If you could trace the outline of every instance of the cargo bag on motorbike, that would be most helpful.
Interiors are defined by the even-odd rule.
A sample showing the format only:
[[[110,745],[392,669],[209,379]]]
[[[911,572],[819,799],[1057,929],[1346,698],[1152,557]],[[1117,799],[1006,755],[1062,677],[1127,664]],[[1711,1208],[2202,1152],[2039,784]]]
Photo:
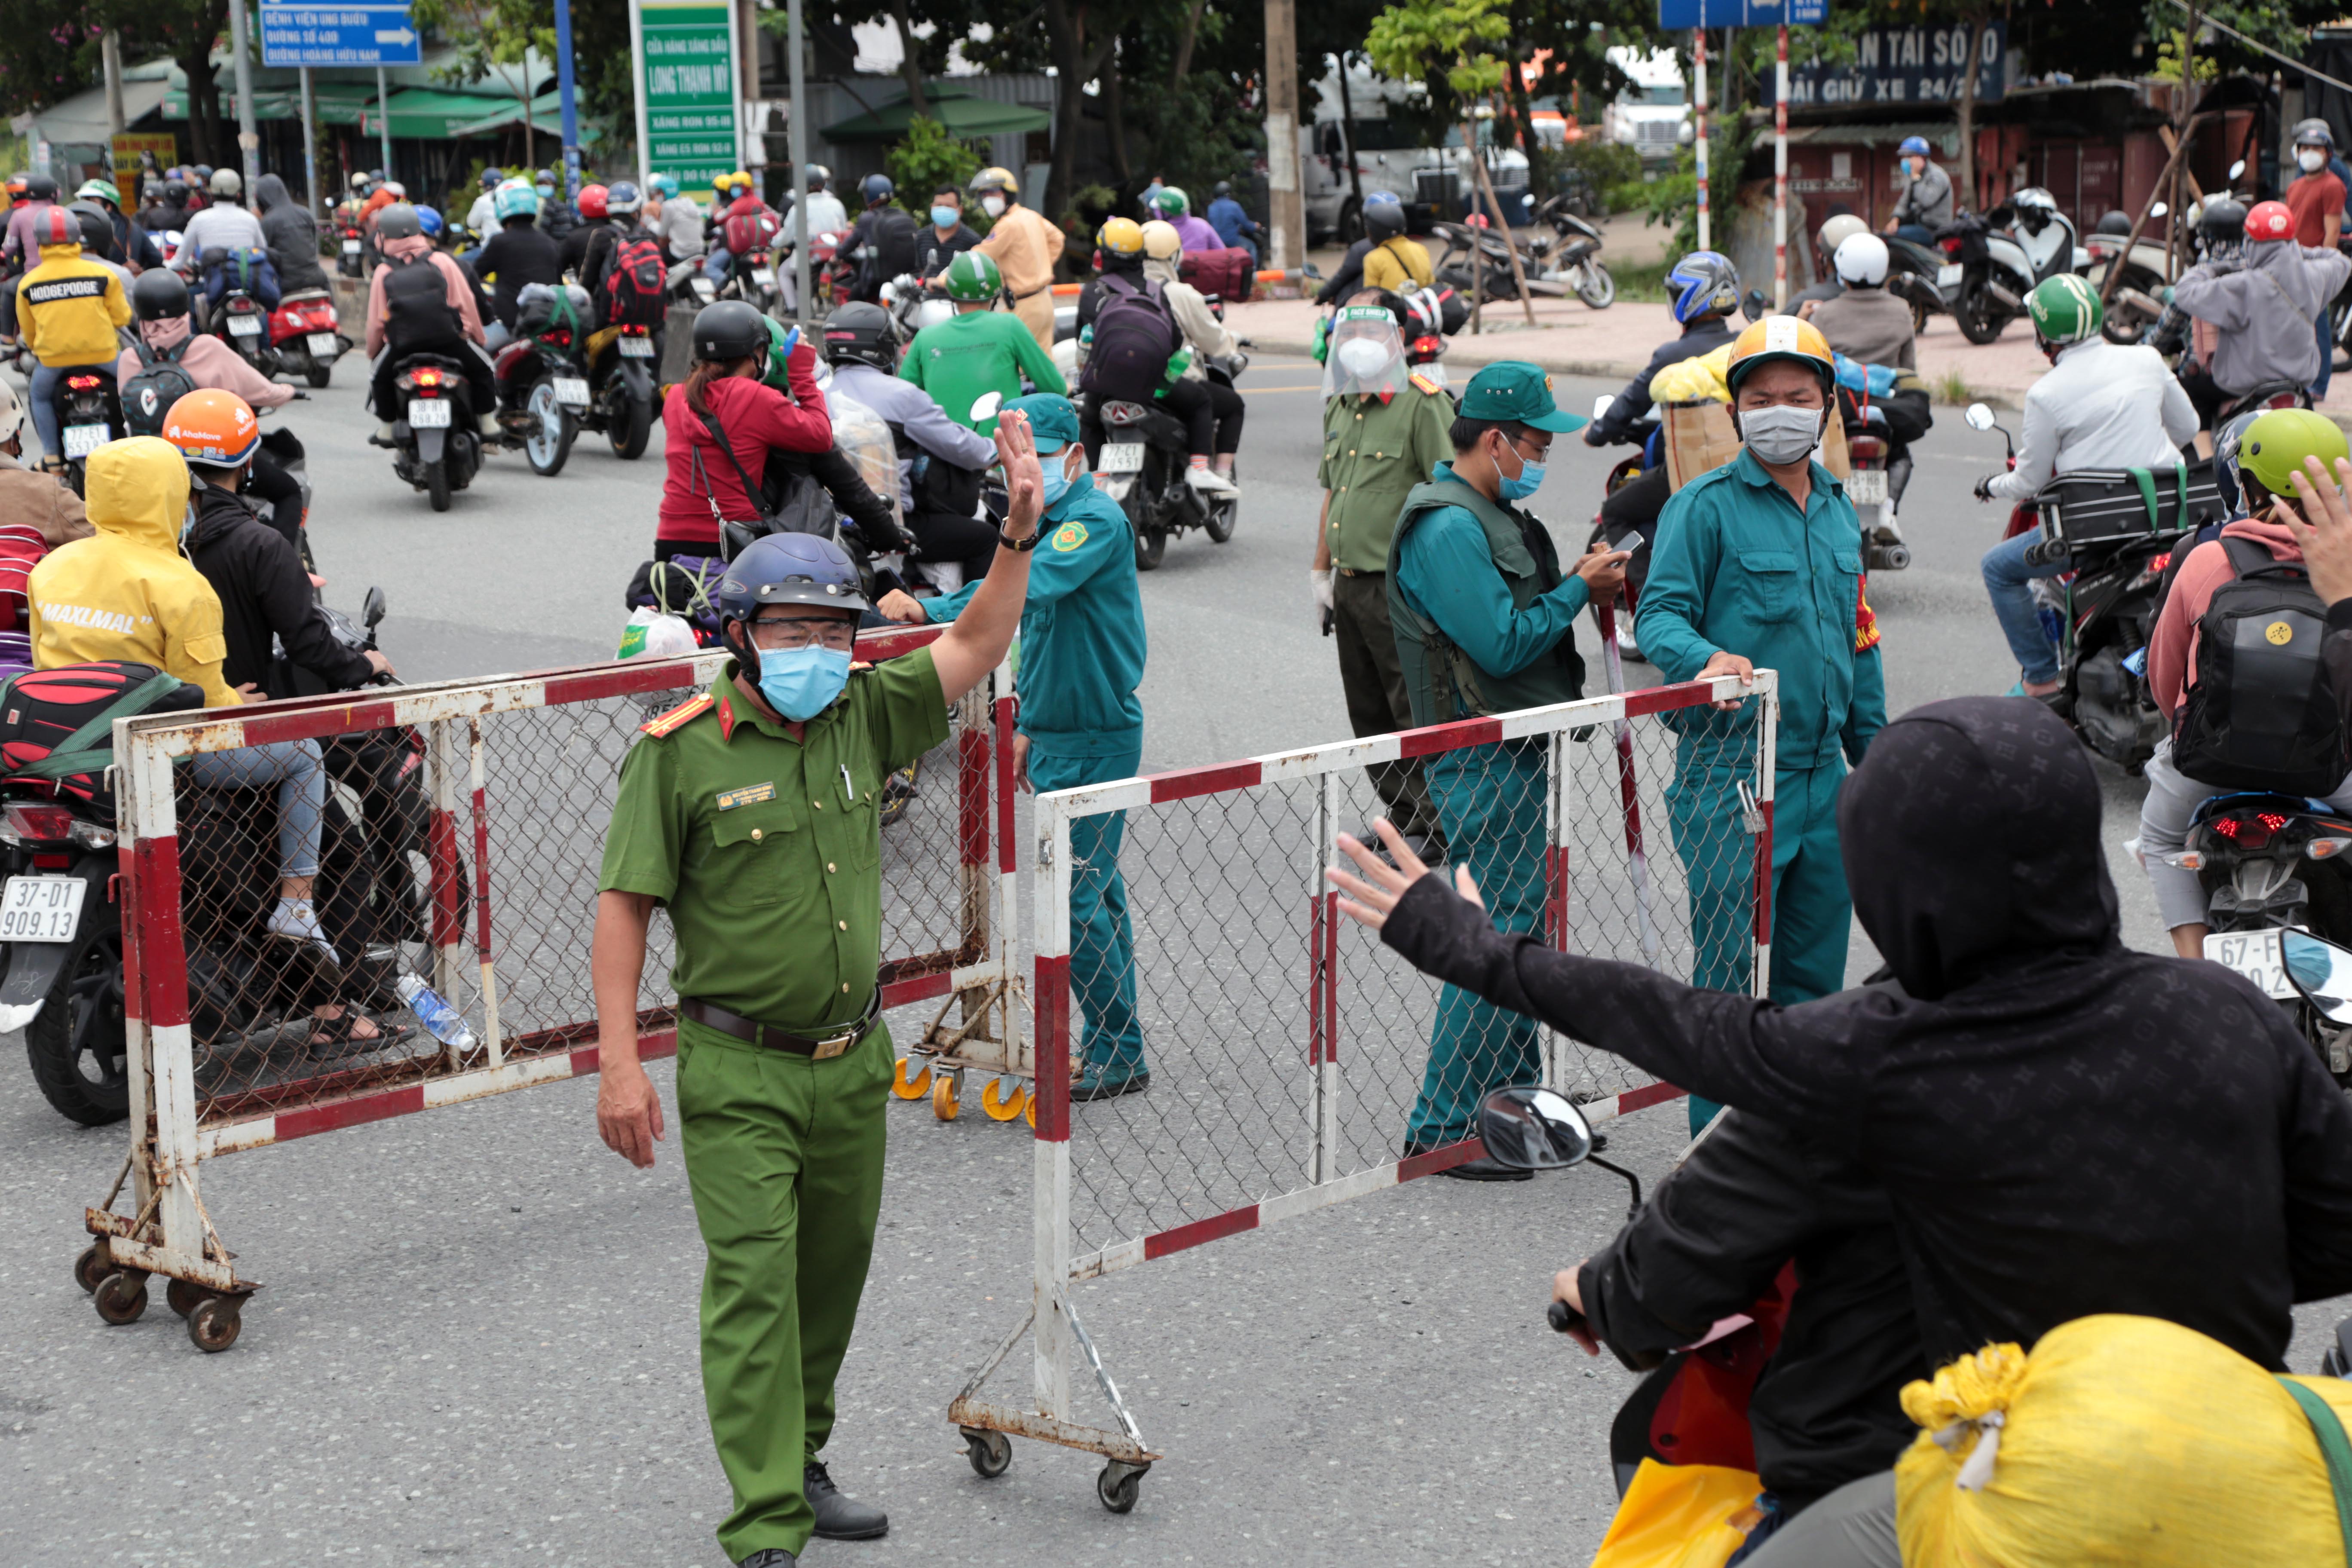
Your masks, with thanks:
[[[1183,251],[1179,265],[1179,279],[1206,295],[1216,295],[1230,304],[1247,300],[1255,277],[1250,254],[1245,248],[1229,247],[1219,250]]]
[[[107,772],[112,763],[111,722],[143,713],[188,710],[203,707],[203,689],[146,664],[128,661],[99,661],[22,674],[0,686],[0,782],[47,784],[57,796],[83,804],[104,821],[113,822],[117,805]]]
[[[2226,536],[2220,540],[2234,575],[2216,591],[2197,626],[2196,677],[2175,720],[2173,763],[2185,776],[2215,786],[2315,797],[2330,795],[2352,770],[2352,748],[2320,650],[2326,633],[2326,609],[2300,563],[2278,562],[2258,542]]]
[[[2036,504],[2045,536],[2070,547],[2169,533],[2196,527],[2209,517],[2227,521],[2210,465],[2115,470],[2080,469],[2056,476],[2037,494]]]
[[[606,326],[624,325],[659,327],[667,316],[667,272],[658,245],[647,237],[621,243],[614,256],[612,269],[604,285],[604,322]]]
[[[1102,294],[1081,380],[1081,389],[1102,397],[1150,404],[1165,383],[1169,360],[1179,345],[1178,329],[1158,282],[1146,281],[1141,287],[1117,274],[1106,274],[1100,280]]]
[[[773,243],[781,230],[781,221],[774,212],[762,207],[751,212],[730,211],[723,218],[721,227],[725,248],[734,257],[741,258],[764,249]]]
[[[184,339],[169,352],[159,352],[141,339],[131,345],[139,359],[140,369],[121,386],[121,398],[126,429],[131,436],[161,436],[166,414],[179,399],[198,390],[197,384],[180,359],[190,339]]]

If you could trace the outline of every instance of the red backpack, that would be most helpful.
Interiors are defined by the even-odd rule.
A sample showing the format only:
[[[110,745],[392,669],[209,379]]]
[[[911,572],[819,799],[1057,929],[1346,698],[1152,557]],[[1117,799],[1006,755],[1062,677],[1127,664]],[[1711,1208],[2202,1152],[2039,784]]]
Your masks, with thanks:
[[[111,762],[112,721],[142,713],[192,710],[203,707],[203,690],[147,664],[127,661],[99,661],[20,674],[0,688],[0,781],[47,786],[38,792],[83,803],[107,822],[115,819],[115,797],[106,776]]]
[[[731,256],[741,257],[768,247],[781,231],[780,220],[772,210],[746,199],[730,206],[724,216],[722,226],[725,247]]]
[[[660,326],[666,318],[667,272],[658,246],[650,237],[640,236],[620,242],[604,285],[605,298],[603,319],[605,325]]]

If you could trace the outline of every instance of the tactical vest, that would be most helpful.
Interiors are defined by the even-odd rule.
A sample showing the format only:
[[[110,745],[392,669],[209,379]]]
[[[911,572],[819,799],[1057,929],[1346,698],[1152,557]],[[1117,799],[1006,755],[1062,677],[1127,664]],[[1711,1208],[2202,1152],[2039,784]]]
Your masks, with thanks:
[[[1408,494],[1392,537],[1388,561],[1391,620],[1415,726],[1441,723],[1467,716],[1486,716],[1572,700],[1582,696],[1583,667],[1570,632],[1524,668],[1507,677],[1482,668],[1430,618],[1410,605],[1397,585],[1403,541],[1427,512],[1453,506],[1467,510],[1483,529],[1495,568],[1504,579],[1515,611],[1522,611],[1563,581],[1554,543],[1539,522],[1496,503],[1458,479],[1438,479],[1417,486]]]

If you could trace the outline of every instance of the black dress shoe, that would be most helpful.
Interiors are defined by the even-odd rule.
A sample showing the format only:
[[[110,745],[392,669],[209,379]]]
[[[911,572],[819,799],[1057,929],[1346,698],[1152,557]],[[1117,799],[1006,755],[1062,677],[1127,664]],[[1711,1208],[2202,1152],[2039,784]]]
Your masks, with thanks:
[[[1507,1166],[1489,1157],[1481,1157],[1445,1169],[1441,1174],[1460,1180],[1481,1182],[1516,1182],[1532,1180],[1533,1171]]]
[[[737,1568],[796,1568],[797,1558],[793,1552],[780,1548],[767,1548],[754,1552],[740,1562]]]
[[[804,1465],[803,1493],[815,1516],[814,1534],[822,1539],[859,1540],[878,1538],[887,1533],[887,1514],[880,1508],[845,1497],[835,1486],[824,1465],[810,1460]],[[784,1568],[791,1568],[791,1559],[787,1556]]]

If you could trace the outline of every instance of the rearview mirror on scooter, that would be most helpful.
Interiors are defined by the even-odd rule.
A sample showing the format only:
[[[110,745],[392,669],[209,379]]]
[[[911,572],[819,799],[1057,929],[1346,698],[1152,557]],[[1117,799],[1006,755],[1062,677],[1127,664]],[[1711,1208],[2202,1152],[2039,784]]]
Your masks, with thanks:
[[[1629,1215],[1639,1210],[1642,1199],[1640,1180],[1633,1173],[1594,1155],[1595,1140],[1581,1110],[1558,1091],[1539,1087],[1514,1086],[1491,1090],[1481,1100],[1479,1118],[1480,1134],[1488,1156],[1498,1164],[1514,1170],[1553,1170],[1590,1163],[1626,1179],[1633,1192]]]
[[[1769,299],[1760,288],[1750,289],[1745,299],[1744,307],[1745,313],[1751,321],[1759,321],[1772,313]]]
[[[1972,428],[1980,432],[1994,428],[1995,416],[1987,403],[1977,402],[1969,405],[1964,414],[1965,422]]]
[[[985,426],[996,418],[1003,400],[1001,392],[989,391],[976,399],[970,411],[970,417],[975,426]]]
[[[2316,1010],[2336,1024],[2352,1023],[2352,952],[2291,927],[2279,931],[2282,965],[2290,984]]]
[[[380,586],[371,586],[363,601],[362,620],[364,626],[372,631],[385,617],[387,611],[385,596]]]
[[[2233,184],[2242,177],[2247,166],[2246,163],[2242,158],[2232,163],[2228,171],[2228,180]]]
[[[1615,401],[1614,394],[1602,394],[1596,397],[1591,413],[1591,421],[1598,423],[1603,420]]]

